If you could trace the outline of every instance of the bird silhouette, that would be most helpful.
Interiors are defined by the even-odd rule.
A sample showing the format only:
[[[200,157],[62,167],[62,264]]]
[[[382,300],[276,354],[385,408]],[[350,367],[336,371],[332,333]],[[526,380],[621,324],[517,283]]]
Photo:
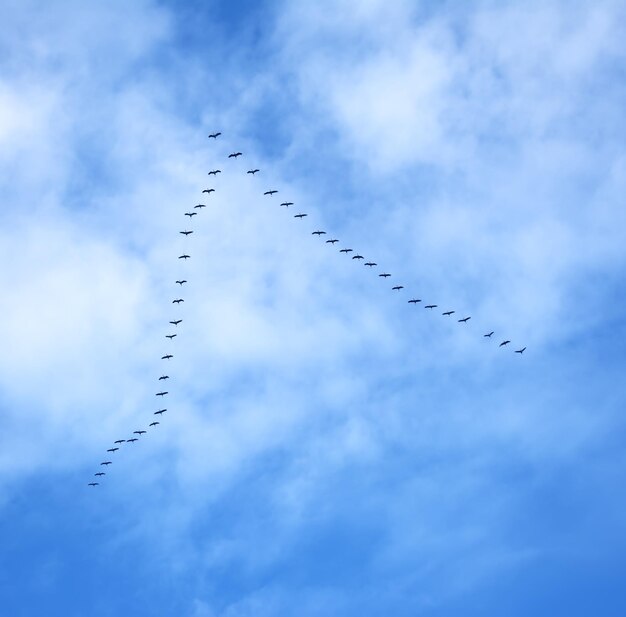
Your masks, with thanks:
[[[115,444],[120,444],[125,442],[127,440],[121,439],[114,441]]]
[[[301,219],[307,216],[307,214],[305,213],[301,213],[294,215],[294,218],[299,218]]]
[[[392,276],[388,273],[382,273],[377,276],[385,278]]]
[[[425,305],[424,309],[425,308],[430,309],[436,308],[438,306],[435,304],[431,304],[429,305]]]
[[[353,261],[354,259],[361,260],[365,258],[361,255],[357,254],[357,255],[352,256]]]
[[[183,231],[178,232],[183,235],[189,235],[193,233],[193,231],[190,231],[187,230]]]
[[[171,340],[178,335],[176,334],[172,334],[168,335],[164,335],[167,336],[165,337]]]
[[[155,394],[157,396],[164,396],[168,394],[168,392],[166,391],[162,391]]]
[[[216,176],[219,173],[221,173],[221,170],[217,169],[215,170],[213,170],[209,172],[208,171],[208,175],[212,175]]]
[[[485,337],[489,338],[493,335],[494,331],[490,331],[492,332],[482,335]]]
[[[454,314],[456,312],[453,310],[451,311],[443,312],[442,315],[447,316]]]
[[[283,202],[279,205],[284,207],[288,207],[295,204],[294,203],[294,202]]]
[[[501,342],[499,346],[500,347],[505,346],[510,343],[510,340],[506,340],[502,342]]]
[[[186,254],[184,254],[178,257],[180,259],[185,259],[185,260],[190,258],[190,255]]]
[[[146,433],[146,431],[144,430],[136,430],[138,431],[133,431],[134,434],[141,435]]]
[[[92,482],[87,484],[90,486],[93,486],[94,487],[99,485],[99,483],[97,482]]]
[[[322,235],[326,235],[326,233],[327,232],[318,230],[313,232],[312,231],[312,235],[316,235],[320,236]]]
[[[524,350],[525,352],[526,347],[522,348],[518,350],[515,350],[515,353],[523,354]]]
[[[325,241],[327,242],[325,243],[328,243],[333,244],[338,242],[338,239],[330,239]]]
[[[343,248],[345,249],[340,249],[339,253],[348,253],[353,252],[353,249],[349,248]]]
[[[269,190],[264,192],[264,195],[270,195],[270,196],[278,192],[277,190]]]
[[[169,379],[169,376],[167,375],[163,375],[159,377],[158,380],[165,380]]]
[[[209,134],[208,137],[211,138],[215,139],[222,134],[221,132],[217,132],[215,133]]]
[[[99,477],[106,475],[106,473],[104,472],[98,472],[94,474],[94,476]]]
[[[107,452],[114,452],[120,449],[118,448],[120,447],[117,447],[113,448],[107,449]]]
[[[159,425],[160,423],[155,421],[155,422],[150,423],[149,426],[151,427]]]
[[[469,316],[458,320],[459,323],[465,323],[472,318]]]
[[[363,265],[371,267],[378,265],[374,262],[367,262]]]
[[[402,285],[397,285],[393,287],[392,286],[392,290],[398,290],[398,291],[404,288]]]
[[[185,283],[187,283],[187,280],[175,280],[176,284],[178,284],[182,286]]]
[[[154,415],[161,415],[168,410],[166,409],[162,409],[155,412],[154,411]]]
[[[129,443],[133,443],[139,440],[137,439],[139,438],[131,438],[126,441]]]
[[[235,158],[235,159],[242,155],[242,153],[240,152],[236,152],[228,155],[228,158]]]
[[[204,204],[197,204],[197,205],[193,207],[196,209],[206,208],[207,206]]]
[[[100,463],[101,466],[107,466],[113,463],[110,461],[105,461]]]
[[[175,320],[168,322],[171,324],[176,326],[183,321],[181,320],[183,319],[177,319],[179,320]]]
[[[161,357],[162,361],[163,360],[167,359],[168,360],[174,357],[173,356],[172,354],[167,354]]]
[[[422,299],[412,299],[407,302],[410,303],[416,304],[422,301],[420,300]]]
[[[208,188],[210,189],[205,189],[201,192],[204,193],[210,194],[211,192],[215,192],[215,189],[213,188]]]
[[[184,214],[186,215],[184,216],[187,216],[191,218],[192,217],[198,214],[199,213],[192,212],[188,212]]]
[[[259,169],[255,169],[253,170],[249,170],[248,169],[247,174],[251,174],[253,175],[260,171]]]
[[[185,301],[183,300],[185,299],[179,298],[180,299],[176,299],[171,302],[174,303],[178,304]]]

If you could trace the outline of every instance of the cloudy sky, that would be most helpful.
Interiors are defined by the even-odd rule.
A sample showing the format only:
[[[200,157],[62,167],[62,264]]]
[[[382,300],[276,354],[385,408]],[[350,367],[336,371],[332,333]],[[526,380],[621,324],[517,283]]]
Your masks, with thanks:
[[[423,0],[209,1],[144,0],[111,2],[3,0],[0,33],[0,421],[0,607],[10,617],[85,617],[178,615],[182,617],[549,615],[614,617],[626,615],[626,379],[626,159],[625,2],[618,0],[443,1]],[[149,433],[109,455],[112,443],[145,428]],[[114,461],[96,488],[87,487],[105,459]],[[350,257],[357,252],[378,265],[368,268]],[[154,397],[168,373],[163,402]]]

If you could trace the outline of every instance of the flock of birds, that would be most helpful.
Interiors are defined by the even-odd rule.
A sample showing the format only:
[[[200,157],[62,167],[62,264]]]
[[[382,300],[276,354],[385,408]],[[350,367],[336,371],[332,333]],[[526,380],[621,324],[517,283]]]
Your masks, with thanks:
[[[112,446],[106,450],[107,455],[113,455],[125,444],[132,444],[136,442],[151,429],[155,428],[160,425],[159,420],[155,419],[147,425],[147,429],[135,430],[130,438],[115,440]],[[339,252],[350,256],[352,260],[362,261],[366,267],[373,268],[379,266],[376,262],[369,260],[365,262],[365,257],[357,253],[351,248],[340,248]],[[201,203],[183,215],[191,222],[206,205]],[[100,481],[107,473],[101,469],[93,475],[98,479],[87,483],[92,487],[99,486]],[[154,394],[163,401],[169,393],[166,389],[161,389]],[[162,408],[153,412],[153,416],[160,418],[167,412],[167,408]],[[174,282],[181,290],[188,281],[181,277]],[[158,383],[163,384],[171,377],[167,374],[163,374],[157,379]],[[293,214],[294,218],[301,220],[308,216],[304,211]],[[336,238],[329,238],[324,241],[332,247],[340,241]],[[408,300],[409,304],[415,305],[422,303],[422,299],[414,297]],[[441,314],[447,318],[457,314],[455,310],[446,310]],[[167,363],[175,356],[168,352],[160,358]],[[279,192],[274,189],[265,190],[263,195],[271,197]],[[183,319],[173,319],[168,322],[177,329]],[[323,230],[315,230],[311,234],[320,237],[329,235]],[[392,285],[391,290],[399,292],[405,288],[402,284]],[[171,342],[178,335],[175,331],[164,335]],[[178,232],[186,238],[195,232],[186,229]],[[100,468],[106,468],[114,462],[110,460],[105,460],[100,463]],[[236,159],[243,155],[238,151],[228,155],[228,159]],[[177,297],[172,300],[172,304],[179,305],[184,302],[184,298]],[[423,304],[425,309],[433,310],[438,308],[438,304]],[[457,319],[458,323],[466,324],[470,319],[471,315]],[[221,169],[215,169],[208,172],[208,176],[216,176],[221,173]],[[254,176],[260,172],[259,168],[249,169],[246,173]],[[288,209],[295,202],[283,201],[279,205]],[[499,347],[505,347],[511,344],[510,340],[506,339],[499,342]],[[381,272],[377,275],[385,280],[392,275],[387,272]],[[201,191],[208,196],[216,190],[213,188],[206,188]],[[190,254],[184,253],[177,258],[184,261],[191,258]],[[217,132],[207,135],[211,139],[216,140],[222,133]],[[483,334],[483,338],[492,338],[494,331]],[[526,347],[514,350],[516,354],[523,354]]]

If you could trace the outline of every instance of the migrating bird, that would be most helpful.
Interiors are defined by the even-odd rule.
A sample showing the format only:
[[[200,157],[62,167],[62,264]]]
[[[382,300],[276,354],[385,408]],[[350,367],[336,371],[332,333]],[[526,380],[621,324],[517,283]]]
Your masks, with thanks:
[[[352,256],[353,261],[354,259],[361,260],[365,258],[361,255],[357,254],[357,255]]]
[[[493,335],[494,331],[490,331],[492,332],[482,335],[485,337],[489,338]]]
[[[150,423],[149,426],[152,427],[160,424],[160,423],[155,421],[155,422]]]
[[[392,287],[392,290],[400,290],[404,288],[402,285],[399,285]]]
[[[120,449],[118,448],[120,447],[117,447],[113,448],[107,449],[107,452],[114,452]]]
[[[443,312],[442,315],[447,316],[451,315],[455,313],[456,312],[452,310],[452,311]]]
[[[167,375],[163,375],[159,377],[158,380],[165,380],[169,379],[169,376]]]
[[[374,262],[367,262],[363,265],[371,267],[378,265]]]
[[[264,191],[264,195],[270,195],[270,196],[278,192],[277,190],[269,190],[265,192]]]
[[[327,242],[325,243],[329,243],[333,244],[338,242],[338,239],[330,239],[325,241]]]
[[[106,475],[106,473],[104,472],[98,472],[93,475],[99,477]]]
[[[180,320],[175,320],[168,322],[171,324],[176,326],[183,321],[181,320],[183,319],[178,319]]]
[[[469,316],[458,320],[459,323],[465,323],[472,318]]]
[[[187,283],[187,280],[176,280],[175,282],[178,284],[182,286],[185,283]]]
[[[502,342],[501,342],[499,346],[500,347],[505,346],[510,343],[510,340],[506,340]]]
[[[157,396],[164,396],[168,394],[168,392],[166,391],[162,391],[155,394]]]
[[[155,412],[154,411],[154,415],[161,415],[168,410],[166,409],[162,409]]]
[[[132,438],[127,440],[128,443],[133,443],[139,440],[137,439],[139,438]]]
[[[184,214],[186,215],[184,216],[189,216],[190,218],[198,214],[194,212],[188,212]]]
[[[121,439],[114,441],[115,444],[120,444],[125,442],[127,440]]]
[[[184,254],[178,257],[180,259],[185,259],[185,260],[191,257],[188,254]]]
[[[174,303],[178,304],[185,301],[183,300],[185,299],[179,298],[180,299],[176,299],[171,302]]]
[[[173,356],[172,354],[167,354],[161,357],[162,361],[163,360],[167,359],[168,360],[174,357]]]
[[[392,276],[388,273],[382,273],[377,276],[385,278]]]
[[[139,435],[144,434],[147,432],[144,430],[136,430],[138,431],[133,431],[134,434],[138,434]]]
[[[213,170],[209,172],[208,171],[208,175],[212,175],[216,176],[219,173],[221,173],[221,170],[217,169],[215,170]]]
[[[438,306],[435,304],[431,304],[429,305],[425,305],[424,309],[425,308],[430,309],[436,308]]]
[[[107,466],[113,463],[110,461],[105,461],[100,463],[101,466]]]
[[[524,348],[518,349],[520,350],[515,350],[515,354],[516,353],[522,354],[526,348],[525,346]]]
[[[193,233],[193,231],[190,231],[186,230],[184,231],[180,231],[179,233],[187,236],[188,235]]]
[[[215,139],[222,134],[221,132],[217,132],[215,133],[209,134],[208,137],[211,138]]]
[[[206,208],[206,205],[204,204],[197,204],[197,205],[193,207],[196,209]]]
[[[236,158],[242,155],[242,153],[240,152],[236,152],[228,155],[228,158]]]
[[[345,249],[340,249],[339,253],[346,253],[353,252],[353,249],[349,248],[343,248]]]
[[[285,207],[289,207],[290,205],[294,205],[294,202],[283,202],[279,205]]]
[[[319,231],[316,231],[312,232],[312,235],[316,235],[320,236],[322,235],[326,235],[326,233],[327,232],[318,230]]]
[[[94,486],[94,487],[99,485],[99,483],[97,482],[92,482],[87,484],[90,486]]]
[[[255,169],[253,170],[249,170],[245,173],[250,174],[252,174],[253,175],[260,171],[259,169]]]
[[[210,189],[205,189],[201,192],[204,193],[210,194],[211,192],[215,192],[215,189],[213,188],[208,188]]]
[[[296,215],[294,215],[294,218],[299,218],[301,219],[307,216],[307,214],[305,213],[300,213]]]
[[[169,335],[164,335],[171,340],[178,335],[176,334],[173,334]]]
[[[420,300],[422,299],[412,299],[407,302],[410,303],[416,304],[422,301]]]

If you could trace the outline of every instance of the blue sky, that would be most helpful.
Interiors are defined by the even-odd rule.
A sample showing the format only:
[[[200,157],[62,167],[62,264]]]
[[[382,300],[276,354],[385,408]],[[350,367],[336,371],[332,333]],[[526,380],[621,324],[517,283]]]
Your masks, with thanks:
[[[625,400],[626,322],[624,318],[626,245],[624,2],[395,2],[342,0],[311,2],[25,2],[4,2],[0,35],[0,311],[0,601],[2,615],[241,617],[291,615],[479,615],[620,616],[626,614]],[[121,448],[96,491],[86,487],[111,443],[152,422],[162,355],[171,350],[168,413],[138,443]],[[371,270],[337,251],[350,246],[379,265]],[[300,222],[278,204],[286,198],[309,216]],[[334,248],[310,233],[318,228],[341,240]],[[406,303],[413,295],[439,306],[433,312]],[[184,319],[173,342],[164,338],[174,316]],[[190,223],[182,214],[203,200],[208,206]],[[497,346],[506,337],[524,356]],[[172,283],[182,275],[190,281],[183,290]]]

